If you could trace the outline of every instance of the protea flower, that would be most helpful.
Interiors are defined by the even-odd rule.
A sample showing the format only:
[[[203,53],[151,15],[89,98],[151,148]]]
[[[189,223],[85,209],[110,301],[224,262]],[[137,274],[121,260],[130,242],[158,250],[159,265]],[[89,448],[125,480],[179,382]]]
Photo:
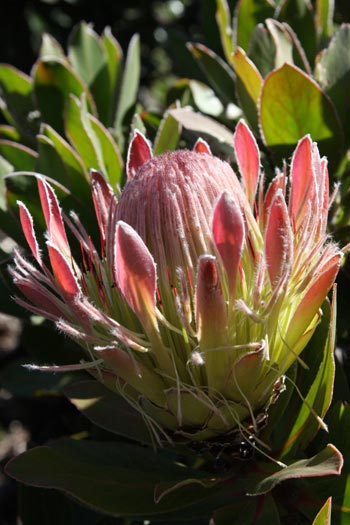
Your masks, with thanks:
[[[314,332],[322,313],[321,306],[334,281],[343,255],[326,234],[328,210],[330,203],[327,164],[308,135],[300,141],[292,158],[289,179],[285,169],[278,172],[265,191],[257,143],[242,120],[236,128],[234,146],[241,182],[227,163],[213,156],[207,144],[199,139],[193,151],[181,150],[153,157],[150,146],[141,133],[135,133],[130,145],[127,166],[128,181],[118,200],[112,189],[100,173],[92,170],[91,183],[95,210],[100,230],[101,248],[97,249],[75,215],[63,218],[53,189],[41,176],[37,179],[42,208],[47,227],[48,266],[38,247],[31,216],[25,205],[19,201],[21,225],[36,264],[29,263],[18,251],[11,271],[15,282],[27,300],[16,298],[24,307],[55,322],[58,328],[80,343],[86,349],[88,362],[76,366],[88,369],[109,388],[118,392],[140,411],[156,436],[169,436],[173,439],[204,440],[227,434],[258,431],[259,422],[282,389],[284,374],[301,353]],[[66,235],[64,221],[79,240],[83,253],[82,264],[74,260]]]

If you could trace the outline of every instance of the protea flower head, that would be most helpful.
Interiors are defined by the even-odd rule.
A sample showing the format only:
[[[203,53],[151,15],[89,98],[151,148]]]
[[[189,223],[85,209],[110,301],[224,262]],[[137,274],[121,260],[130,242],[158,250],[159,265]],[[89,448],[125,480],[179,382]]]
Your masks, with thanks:
[[[16,298],[24,307],[55,322],[59,329],[80,343],[87,351],[88,362],[76,366],[87,368],[110,389],[116,390],[141,412],[156,436],[165,435],[194,441],[257,428],[268,408],[282,389],[284,374],[301,353],[314,332],[322,313],[321,306],[336,277],[343,253],[329,239],[326,232],[329,203],[327,160],[320,157],[317,147],[308,136],[299,141],[292,158],[289,178],[285,169],[278,172],[265,191],[257,143],[242,120],[235,130],[234,149],[241,176],[240,182],[229,164],[213,156],[207,144],[200,139],[192,151],[180,150],[153,157],[150,146],[141,133],[135,132],[129,148],[127,167],[128,182],[118,199],[100,172],[91,171],[91,187],[101,238],[101,248],[97,249],[75,215],[63,218],[53,189],[41,176],[37,179],[42,208],[47,227],[48,264],[39,249],[30,213],[23,203],[18,203],[22,227],[36,264],[29,262],[17,251],[12,271],[15,283],[27,299]],[[74,260],[67,238],[64,221],[79,241],[83,252],[82,264]]]

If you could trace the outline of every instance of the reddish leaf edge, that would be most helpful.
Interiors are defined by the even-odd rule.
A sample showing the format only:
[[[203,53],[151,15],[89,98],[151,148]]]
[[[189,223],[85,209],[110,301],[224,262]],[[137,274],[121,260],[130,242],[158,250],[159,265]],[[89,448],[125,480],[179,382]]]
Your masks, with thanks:
[[[332,444],[328,444],[324,449],[309,459],[303,459],[289,465],[285,468],[280,470],[258,482],[247,494],[247,496],[256,496],[265,494],[271,491],[278,484],[286,480],[313,477],[321,477],[331,475],[340,475],[343,464],[343,457],[340,451]]]

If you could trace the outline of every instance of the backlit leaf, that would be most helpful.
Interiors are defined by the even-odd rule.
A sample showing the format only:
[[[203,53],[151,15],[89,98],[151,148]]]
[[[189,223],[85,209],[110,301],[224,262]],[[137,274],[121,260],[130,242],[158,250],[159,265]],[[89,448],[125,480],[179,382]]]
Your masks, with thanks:
[[[300,69],[290,64],[285,64],[280,68],[270,73],[266,78],[263,84],[260,101],[260,119],[261,129],[264,141],[275,153],[279,159],[289,156],[300,138],[309,133],[313,140],[317,141],[321,154],[328,156],[330,163],[334,166],[339,160],[339,155],[342,149],[343,137],[336,111],[331,101],[314,81]]]

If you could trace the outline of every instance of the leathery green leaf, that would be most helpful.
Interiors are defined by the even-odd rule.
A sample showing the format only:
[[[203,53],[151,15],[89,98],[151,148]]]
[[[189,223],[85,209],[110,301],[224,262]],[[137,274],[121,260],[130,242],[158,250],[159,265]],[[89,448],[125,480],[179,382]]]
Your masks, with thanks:
[[[269,0],[240,0],[238,1],[235,13],[235,43],[246,51],[248,51],[250,40],[254,29],[259,23],[263,22],[268,18],[272,18],[274,15],[274,8]]]
[[[123,161],[118,148],[113,138],[110,133],[99,120],[89,113],[83,96],[79,101],[76,97],[71,96],[67,105],[65,123],[66,121],[66,133],[71,142],[78,152],[87,170],[92,168],[101,170],[114,187],[121,182],[123,167]]]
[[[216,488],[205,488],[199,483],[192,483],[169,493],[157,503],[155,503],[155,491],[158,484],[171,482],[178,483],[190,478],[197,480],[205,479],[203,473],[190,469],[147,448],[119,442],[103,442],[81,441],[63,438],[47,445],[31,449],[9,462],[6,468],[7,474],[21,482],[39,487],[59,489],[81,503],[100,512],[115,516],[147,516],[184,508],[204,499]]]
[[[314,378],[304,398],[289,434],[286,438],[280,456],[282,458],[289,456],[294,457],[297,450],[303,450],[311,440],[321,425],[321,421],[324,417],[329,407],[332,398],[335,369],[334,356],[335,334],[336,310],[336,299],[335,292],[330,310],[326,301],[323,306],[323,315],[321,324],[309,344],[308,351],[311,355],[313,351],[320,354],[322,348],[322,360],[315,375],[312,376],[312,371],[308,369],[308,374]],[[299,396],[296,392],[294,396]]]
[[[113,36],[109,27],[105,28],[101,38],[102,44],[105,50],[109,75],[110,91],[111,95],[110,106],[110,112],[108,126],[112,126],[116,108],[116,107],[120,76],[122,67],[123,53],[118,41]]]
[[[72,94],[79,97],[83,93],[85,93],[89,110],[96,114],[95,105],[90,92],[74,71],[64,60],[56,58],[39,60],[34,67],[34,90],[37,102],[42,116],[42,120],[51,125],[58,133],[63,133],[64,129],[63,118],[65,105]]]
[[[282,21],[287,22],[293,29],[298,36],[302,46],[306,53],[309,62],[313,64],[316,52],[316,29],[314,13],[311,3],[305,0],[284,0],[281,3],[280,9],[278,9],[278,18]]]
[[[117,108],[114,124],[114,128],[117,133],[120,133],[124,118],[129,109],[136,103],[139,84],[141,67],[140,62],[140,42],[139,35],[135,34],[132,38],[129,45],[122,79]]]
[[[319,39],[323,42],[329,38],[332,33],[333,26],[334,6],[334,0],[316,0],[316,27]]]
[[[331,497],[327,499],[327,500],[323,506],[318,513],[314,520],[312,525],[331,525],[331,517],[332,503],[332,499]]]
[[[247,56],[243,49],[237,47],[237,49],[232,57],[232,61],[237,77],[236,85],[237,95],[241,103],[241,106],[249,123],[257,134],[259,133],[258,120],[258,112],[257,107],[263,81],[262,77],[254,64]]]
[[[15,170],[25,170],[30,171],[34,170],[35,166],[35,162],[37,157],[37,153],[33,150],[19,143],[11,141],[4,139],[0,139],[0,153],[7,161],[11,163]]]
[[[42,34],[42,39],[41,46],[39,52],[39,58],[46,58],[53,57],[62,59],[66,60],[64,52],[61,46],[55,38],[51,35],[47,33]]]
[[[109,125],[110,109],[110,105],[113,100],[109,74],[109,67],[105,50],[100,39],[90,24],[82,21],[71,34],[68,49],[68,55],[74,69],[84,81],[88,87],[95,101],[99,118],[104,124]]]
[[[141,415],[135,410],[120,396],[104,387],[101,383],[91,380],[76,382],[63,389],[65,394],[76,408],[90,420],[95,424],[108,431],[146,444],[151,444],[151,436]]]
[[[214,144],[219,149],[232,156],[233,154],[233,133],[227,128],[211,118],[186,108],[178,108],[169,110],[169,114],[185,129],[190,132],[207,140],[210,144]]]
[[[37,130],[37,124],[33,118],[31,118],[31,113],[34,109],[32,98],[32,79],[28,76],[11,65],[4,64],[0,64],[0,95],[2,99],[2,105],[1,110],[9,124],[14,125],[23,136],[27,138],[32,138]]]
[[[154,143],[153,151],[156,156],[168,150],[175,150],[178,144],[181,132],[181,126],[179,122],[168,112],[166,112],[158,128],[157,134]]]
[[[259,115],[262,134],[265,144],[272,149],[279,160],[283,157],[288,157],[300,138],[309,133],[313,140],[317,141],[321,154],[328,156],[330,163],[333,167],[339,160],[343,142],[343,137],[338,117],[332,102],[316,83],[300,69],[293,65],[285,64],[282,67],[270,73],[266,78],[263,84],[260,100]]]
[[[232,70],[216,53],[199,43],[189,43],[187,46],[205,74],[211,86],[224,103],[229,103],[235,101],[235,78]]]
[[[333,475],[339,475],[343,464],[343,459],[341,454],[333,445],[329,444],[326,448],[311,458],[300,460],[278,471],[257,483],[253,488],[249,490],[249,495],[253,496],[265,494],[270,491],[278,484],[284,481],[297,478],[319,477]]]
[[[271,524],[276,525],[280,525],[280,520],[278,510],[273,497],[269,494],[255,498],[243,497],[236,498],[236,502],[218,509],[214,512],[214,519],[215,525],[233,525],[233,523],[242,524],[267,525]],[[235,517],[233,522],[233,516]]]
[[[81,186],[81,177],[87,182],[89,182],[89,178],[88,173],[83,164],[82,161],[77,153],[66,140],[64,140],[50,125],[43,125],[41,129],[41,134],[47,138],[55,149],[65,167],[65,170],[70,179],[70,184],[68,187],[74,191],[75,185],[77,188]]]
[[[315,68],[315,76],[336,107],[339,116],[345,131],[344,135],[347,147],[350,143],[350,102],[348,94],[350,87],[350,26],[347,24],[343,24],[334,35],[328,47],[320,55]]]
[[[230,62],[231,56],[234,49],[233,44],[233,35],[232,28],[231,15],[229,7],[227,0],[217,0],[216,19],[220,35],[222,45],[227,61]]]

